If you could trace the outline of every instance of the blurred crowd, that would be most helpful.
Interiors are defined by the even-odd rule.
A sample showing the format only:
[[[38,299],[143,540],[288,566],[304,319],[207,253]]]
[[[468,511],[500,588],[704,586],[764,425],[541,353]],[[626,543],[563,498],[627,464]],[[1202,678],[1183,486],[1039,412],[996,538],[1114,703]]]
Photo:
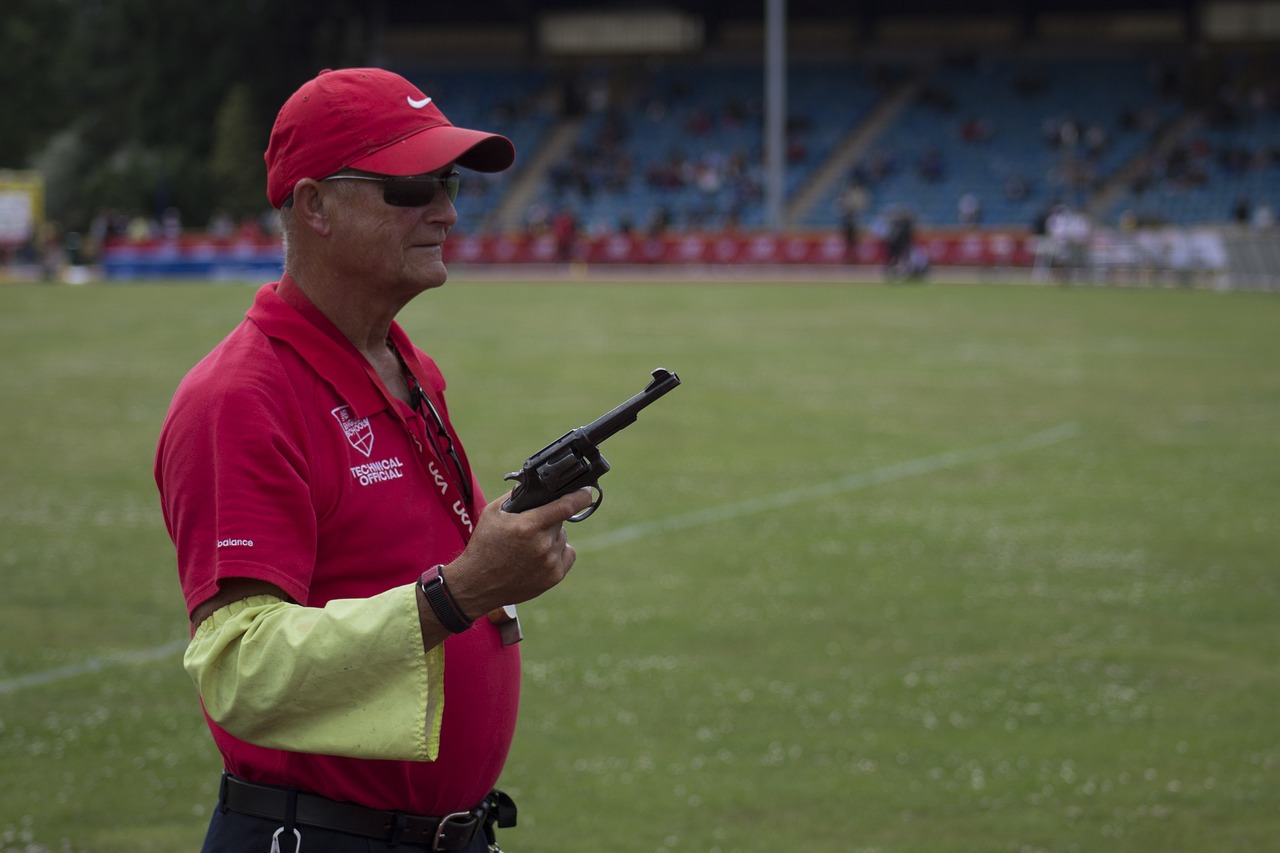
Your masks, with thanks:
[[[1280,77],[1254,74],[1223,77],[1209,90],[1184,67],[1157,65],[1152,70],[1159,92],[1196,107],[1202,119],[1161,145],[1156,143],[1171,126],[1150,104],[1129,104],[1110,124],[1055,110],[1040,117],[1039,150],[1053,154],[1049,171],[1040,175],[1015,160],[1004,165],[999,181],[980,186],[948,185],[955,158],[967,150],[1001,151],[998,123],[981,111],[955,115],[958,100],[943,82],[926,85],[917,94],[918,105],[951,118],[945,125],[955,138],[937,138],[908,152],[888,144],[872,144],[838,180],[842,186],[831,198],[827,227],[839,230],[855,258],[859,240],[874,239],[887,246],[894,234],[926,228],[1016,227],[1063,247],[1075,243],[1061,234],[1086,227],[1088,200],[1110,183],[1121,184],[1136,208],[1119,213],[1115,225],[1122,230],[1155,223],[1137,208],[1147,201],[1232,178],[1265,175],[1280,181]],[[603,75],[586,75],[563,106],[564,115],[588,118],[581,140],[547,165],[542,187],[522,215],[528,234],[553,234],[561,257],[570,258],[579,237],[618,234],[661,235],[673,230],[732,232],[759,227],[765,179],[759,133],[738,133],[764,124],[762,103],[730,93],[715,97],[693,90],[678,76],[633,81],[627,97],[620,97]],[[94,264],[106,245],[174,246],[193,233],[213,246],[258,245],[278,239],[273,212],[239,218],[215,210],[205,222],[187,223],[175,206],[152,213],[109,210],[98,213],[84,232],[64,233],[53,223],[29,244],[8,249],[8,260],[54,268]],[[1274,187],[1260,196],[1238,191],[1212,215],[1219,223],[1257,229],[1275,227]],[[786,161],[792,167],[814,167],[813,139],[822,118],[793,114],[786,125]],[[1103,167],[1117,134],[1139,133],[1151,142],[1122,175]],[[492,211],[503,192],[495,180],[475,180],[464,185],[464,200]],[[1024,72],[1012,83],[1018,95],[1033,98],[1051,84],[1040,73]],[[950,214],[921,216],[922,198],[932,191],[949,193]],[[1041,201],[1029,221],[1011,222],[990,211]],[[910,173],[920,196],[887,190],[894,178]],[[584,205],[609,199],[608,216],[585,216]],[[650,143],[655,137],[669,141],[659,148]]]

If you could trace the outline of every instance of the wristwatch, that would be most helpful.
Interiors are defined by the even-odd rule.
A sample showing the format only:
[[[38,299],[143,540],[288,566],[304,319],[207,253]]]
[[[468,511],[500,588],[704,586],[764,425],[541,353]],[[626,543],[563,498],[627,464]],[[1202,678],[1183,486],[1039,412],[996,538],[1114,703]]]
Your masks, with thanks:
[[[460,633],[469,629],[474,621],[466,616],[449,590],[443,574],[443,563],[425,571],[419,580],[419,584],[432,611],[444,627],[452,633]]]

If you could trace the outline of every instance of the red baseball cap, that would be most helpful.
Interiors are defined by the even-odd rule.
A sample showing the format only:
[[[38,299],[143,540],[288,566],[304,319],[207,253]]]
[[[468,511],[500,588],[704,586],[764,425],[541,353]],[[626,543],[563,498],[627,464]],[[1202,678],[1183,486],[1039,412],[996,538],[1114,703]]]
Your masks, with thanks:
[[[266,153],[268,200],[277,209],[291,195],[297,182],[304,178],[321,179],[346,168],[399,176],[425,174],[452,163],[480,172],[499,172],[511,166],[516,158],[513,144],[505,136],[453,126],[430,98],[402,76],[375,67],[323,71],[296,91],[283,105],[274,124]]]

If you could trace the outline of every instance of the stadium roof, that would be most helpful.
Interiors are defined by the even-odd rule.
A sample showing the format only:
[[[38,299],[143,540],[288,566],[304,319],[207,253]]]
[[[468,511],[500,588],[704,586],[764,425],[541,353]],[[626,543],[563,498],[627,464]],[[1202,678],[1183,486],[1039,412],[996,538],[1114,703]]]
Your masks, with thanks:
[[[423,3],[416,0],[384,0],[387,21],[394,24],[457,23],[493,23],[516,24],[534,22],[541,13],[556,11],[671,9],[700,14],[711,22],[764,16],[765,0],[746,2],[739,0],[676,0],[648,2],[633,0],[496,0],[475,4],[449,4]],[[1032,15],[1048,12],[1073,12],[1143,10],[1180,10],[1190,12],[1202,4],[1196,0],[858,0],[842,2],[830,0],[785,0],[790,18],[861,18],[917,13],[969,15],[994,13]]]

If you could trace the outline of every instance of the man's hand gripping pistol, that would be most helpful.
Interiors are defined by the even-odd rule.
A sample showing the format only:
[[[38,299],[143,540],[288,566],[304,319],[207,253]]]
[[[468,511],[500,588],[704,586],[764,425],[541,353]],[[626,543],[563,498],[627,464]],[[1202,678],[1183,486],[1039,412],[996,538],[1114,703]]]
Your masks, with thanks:
[[[574,522],[582,521],[594,512],[604,498],[598,479],[610,470],[609,462],[600,454],[599,444],[636,421],[638,412],[681,383],[679,376],[660,367],[652,372],[652,380],[643,391],[589,424],[570,431],[529,458],[519,471],[508,474],[504,479],[517,481],[511,496],[503,505],[503,510],[515,513],[543,505],[585,486],[593,489],[597,495],[591,506],[567,520]]]

